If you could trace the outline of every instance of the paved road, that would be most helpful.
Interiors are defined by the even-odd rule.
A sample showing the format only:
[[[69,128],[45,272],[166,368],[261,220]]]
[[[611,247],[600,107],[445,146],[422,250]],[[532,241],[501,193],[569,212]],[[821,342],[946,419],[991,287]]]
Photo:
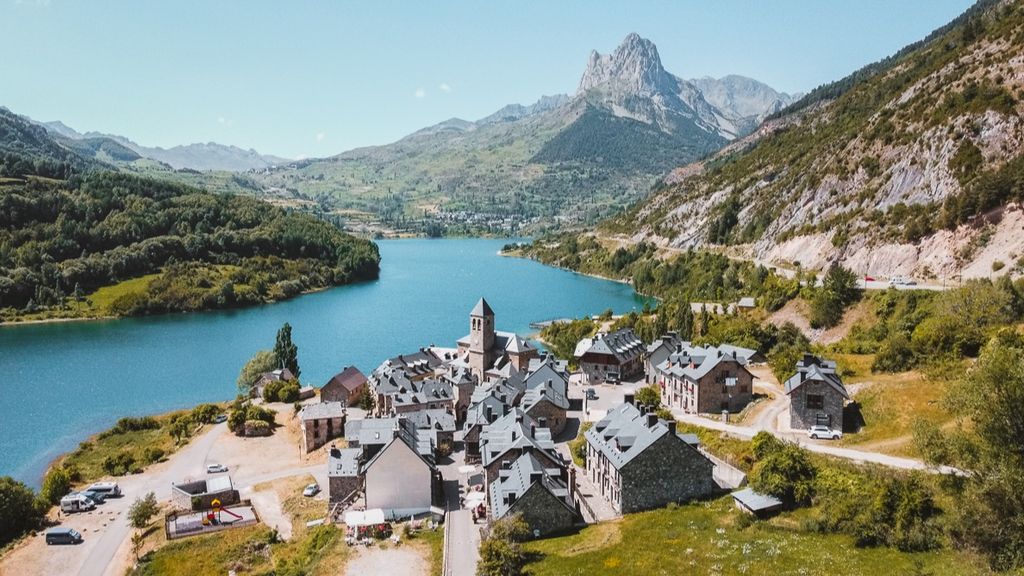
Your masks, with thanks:
[[[460,450],[452,454],[451,461],[440,466],[444,485],[447,512],[445,539],[444,545],[447,562],[444,576],[475,576],[479,560],[480,526],[473,521],[471,510],[461,508],[460,497],[468,487],[470,478],[474,478],[478,481],[482,480],[482,469],[479,465],[475,466],[472,472],[461,472],[460,468],[465,467],[464,450]],[[461,433],[456,433],[456,440],[461,442]]]
[[[125,506],[136,498],[152,491],[160,502],[170,499],[171,483],[187,477],[201,477],[204,473],[204,463],[207,454],[217,440],[227,429],[226,424],[218,424],[173,455],[164,467],[154,474],[149,473],[135,477],[126,477],[118,481],[126,495],[119,503]],[[84,561],[78,573],[81,576],[102,576],[107,573],[113,576],[121,576],[118,568],[113,561],[119,549],[129,537],[132,530],[128,522],[127,514],[120,514],[99,537],[98,541]]]

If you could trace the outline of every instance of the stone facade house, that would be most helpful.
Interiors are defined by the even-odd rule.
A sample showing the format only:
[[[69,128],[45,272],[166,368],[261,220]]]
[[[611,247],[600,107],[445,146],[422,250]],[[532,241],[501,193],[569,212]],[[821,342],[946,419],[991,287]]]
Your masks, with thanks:
[[[756,351],[729,346],[713,347],[695,347],[684,343],[677,345],[677,350],[654,368],[653,381],[661,390],[663,403],[670,408],[676,408],[688,413],[739,412],[752,401],[754,377],[747,367],[748,360],[755,355]]]
[[[793,429],[808,428],[815,425],[822,425],[839,430],[843,430],[843,409],[849,396],[836,370],[836,363],[808,354],[796,364],[796,373],[784,383],[785,392],[790,398],[790,424]]]
[[[519,513],[535,536],[545,536],[571,529],[581,518],[575,505],[573,491],[574,479],[566,476],[566,469],[547,465],[530,452],[526,452],[513,461],[506,464],[499,472],[498,479],[490,484],[488,496],[490,504],[488,517],[493,521]]]
[[[445,410],[454,414],[456,400],[454,387],[448,381],[431,378],[423,380],[410,382],[409,387],[401,389],[389,399],[393,413],[398,414],[410,413],[425,410]]]
[[[329,453],[328,464],[328,491],[329,501],[332,505],[342,502],[353,500],[356,493],[362,491],[362,477],[360,473],[360,465],[362,453],[361,448],[345,448],[341,449],[332,447]]]
[[[301,449],[304,453],[308,453],[326,444],[332,439],[340,437],[344,434],[346,416],[345,405],[340,402],[321,402],[304,406],[299,412]]]
[[[349,366],[331,378],[320,390],[321,402],[341,402],[347,406],[354,406],[358,404],[363,393],[368,387],[368,379],[359,369],[353,366]]]
[[[586,467],[589,478],[600,493],[618,513],[625,514],[664,506],[671,502],[683,502],[713,494],[719,489],[713,478],[714,464],[698,449],[696,436],[676,434],[675,423],[659,420],[655,413],[648,413],[632,404],[632,395],[627,395],[627,402],[611,410],[584,435],[587,442],[587,458]]]
[[[473,395],[473,400],[462,426],[463,435],[464,457],[467,463],[477,463],[481,461],[480,440],[483,428],[509,413],[512,407],[512,402],[518,394],[517,390],[507,387],[500,383],[494,383],[485,387],[478,388]]]
[[[639,376],[643,369],[643,357],[646,349],[643,343],[631,329],[625,328],[610,333],[602,334],[581,340],[573,353],[588,384],[599,384],[603,382],[617,382]]]
[[[263,398],[264,389],[266,385],[272,382],[283,381],[287,382],[296,380],[294,374],[287,368],[282,368],[263,373],[252,386],[250,390],[250,397]]]
[[[564,430],[567,419],[567,412],[570,406],[569,401],[562,386],[558,385],[555,380],[549,380],[526,390],[520,403],[523,412],[537,422],[539,426],[548,428],[553,436],[557,436]]]
[[[644,360],[644,368],[647,384],[654,384],[656,381],[656,367],[666,360],[673,353],[685,343],[674,331],[665,334],[659,339],[651,343],[647,348]]]
[[[399,417],[389,417],[387,418],[376,418],[354,419],[347,422],[345,426],[345,439],[348,447],[359,449],[362,459],[367,460],[372,457],[395,437],[399,429]]]
[[[485,426],[481,431],[480,442],[481,462],[485,472],[485,478],[488,486],[498,479],[500,468],[520,457],[525,452],[531,453],[549,467],[565,467],[564,460],[555,447],[550,430],[541,426],[518,407],[513,409],[506,415]]]
[[[456,421],[454,415],[449,410],[430,409],[402,414],[401,418],[413,426],[416,434],[425,435],[430,443],[435,458],[449,454],[454,450],[455,444],[454,436],[456,428]]]

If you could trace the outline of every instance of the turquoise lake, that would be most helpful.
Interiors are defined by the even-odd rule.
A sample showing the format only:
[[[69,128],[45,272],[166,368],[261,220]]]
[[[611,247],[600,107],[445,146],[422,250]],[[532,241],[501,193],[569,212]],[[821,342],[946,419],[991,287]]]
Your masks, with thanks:
[[[495,311],[497,328],[528,335],[530,322],[560,317],[576,317],[612,309],[619,313],[642,308],[644,300],[627,285],[580,275],[525,260],[496,255],[507,240],[423,240],[380,241],[381,273],[378,281],[336,288],[278,303],[240,310],[113,320],[0,327],[0,476],[10,475],[36,487],[47,464],[92,434],[110,426],[121,416],[154,414],[234,397],[239,369],[257,350],[272,348],[277,329],[286,321],[292,324],[303,384],[320,386],[346,365],[354,364],[367,374],[384,359],[429,345],[454,346],[455,340],[468,332],[468,313],[480,296],[486,297]]]

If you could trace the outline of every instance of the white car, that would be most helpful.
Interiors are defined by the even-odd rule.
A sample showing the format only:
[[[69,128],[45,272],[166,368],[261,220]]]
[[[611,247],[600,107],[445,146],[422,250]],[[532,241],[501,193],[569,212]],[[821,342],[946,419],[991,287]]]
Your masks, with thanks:
[[[207,472],[212,474],[213,473],[220,473],[228,471],[228,467],[224,465],[220,464],[211,464],[207,466]]]
[[[823,425],[816,425],[808,428],[808,434],[811,439],[826,439],[837,440],[842,437],[842,432],[839,430],[835,430]]]
[[[317,495],[320,491],[318,484],[314,483],[305,487],[303,494],[306,497],[312,497]]]

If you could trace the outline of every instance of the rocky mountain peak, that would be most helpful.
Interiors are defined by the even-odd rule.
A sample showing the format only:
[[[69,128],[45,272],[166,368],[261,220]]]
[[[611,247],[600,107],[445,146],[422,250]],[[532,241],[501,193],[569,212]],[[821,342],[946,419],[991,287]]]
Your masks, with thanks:
[[[586,70],[580,82],[578,93],[585,93],[592,90],[598,90],[615,95],[620,94],[638,94],[649,95],[668,88],[672,85],[672,77],[663,67],[655,43],[631,32],[611,54],[603,55],[595,51],[591,52]]]

